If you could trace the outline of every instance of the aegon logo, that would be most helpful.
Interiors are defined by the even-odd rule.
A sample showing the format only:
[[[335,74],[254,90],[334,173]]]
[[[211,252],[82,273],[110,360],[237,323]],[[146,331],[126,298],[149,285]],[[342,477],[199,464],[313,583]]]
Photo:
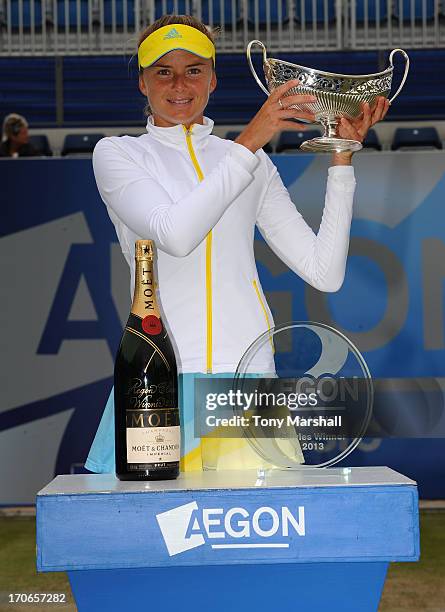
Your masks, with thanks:
[[[295,533],[300,536],[305,536],[305,519],[304,506],[298,506],[298,517],[296,517],[286,505],[277,510],[271,507],[264,506],[258,508],[252,513],[241,507],[233,507],[226,510],[222,508],[208,508],[198,509],[198,502],[194,501],[156,515],[161,532],[170,556],[178,554],[205,544],[207,540],[221,540],[210,544],[212,549],[254,548],[289,548],[289,543],[282,540],[289,537],[290,532]],[[264,539],[274,539],[265,543]]]

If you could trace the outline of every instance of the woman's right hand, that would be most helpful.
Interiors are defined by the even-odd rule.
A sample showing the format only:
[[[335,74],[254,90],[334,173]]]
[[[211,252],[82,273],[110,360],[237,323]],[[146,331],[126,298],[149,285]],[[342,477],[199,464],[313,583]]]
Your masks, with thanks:
[[[257,113],[241,133],[234,141],[243,145],[254,153],[270,141],[276,133],[285,130],[293,130],[300,131],[306,129],[306,125],[287,120],[290,119],[305,119],[311,122],[315,122],[315,117],[313,113],[306,113],[299,110],[288,108],[290,106],[296,104],[301,104],[315,101],[316,97],[312,95],[285,95],[291,88],[296,87],[299,83],[298,79],[293,79],[276,88],[273,91]]]

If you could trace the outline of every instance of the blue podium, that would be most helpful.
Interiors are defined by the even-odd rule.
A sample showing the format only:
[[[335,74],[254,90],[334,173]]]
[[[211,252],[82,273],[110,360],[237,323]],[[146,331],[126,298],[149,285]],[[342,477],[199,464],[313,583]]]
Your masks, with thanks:
[[[60,475],[37,494],[37,567],[39,571],[67,571],[78,610],[88,612],[136,610],[141,611],[185,612],[211,608],[213,612],[242,611],[317,611],[365,612],[377,610],[388,566],[391,561],[416,561],[419,557],[418,496],[415,482],[386,467],[361,467],[357,468],[306,469],[298,472],[274,470],[262,472],[253,470],[182,473],[176,481],[152,482],[121,482],[112,475]]]

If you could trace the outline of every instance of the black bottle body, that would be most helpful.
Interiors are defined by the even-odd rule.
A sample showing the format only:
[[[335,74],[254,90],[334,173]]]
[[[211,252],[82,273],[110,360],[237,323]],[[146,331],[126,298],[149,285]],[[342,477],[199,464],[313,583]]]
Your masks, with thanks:
[[[116,474],[120,480],[164,480],[176,478],[179,474],[180,433],[176,363],[172,345],[160,318],[159,323],[161,330],[158,334],[147,334],[143,327],[143,319],[131,313],[119,347],[115,363],[114,385]]]

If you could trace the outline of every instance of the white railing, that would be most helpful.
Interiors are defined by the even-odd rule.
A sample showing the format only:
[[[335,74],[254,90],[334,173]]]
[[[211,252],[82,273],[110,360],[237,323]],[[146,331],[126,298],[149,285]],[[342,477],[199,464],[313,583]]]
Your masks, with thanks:
[[[445,0],[350,0],[346,11],[344,44],[346,48],[359,49],[375,49],[399,46],[411,48],[445,47]]]
[[[0,0],[0,56],[133,54],[136,47],[138,33],[148,24],[164,13],[191,13],[208,24],[222,27],[217,49],[224,52],[244,52],[250,39],[260,38],[271,53],[352,49],[375,49],[395,46],[416,47],[445,47],[445,0]]]
[[[110,54],[127,52],[123,47],[129,44],[134,48],[142,19],[140,0],[0,0],[0,41],[0,55],[55,55]]]

